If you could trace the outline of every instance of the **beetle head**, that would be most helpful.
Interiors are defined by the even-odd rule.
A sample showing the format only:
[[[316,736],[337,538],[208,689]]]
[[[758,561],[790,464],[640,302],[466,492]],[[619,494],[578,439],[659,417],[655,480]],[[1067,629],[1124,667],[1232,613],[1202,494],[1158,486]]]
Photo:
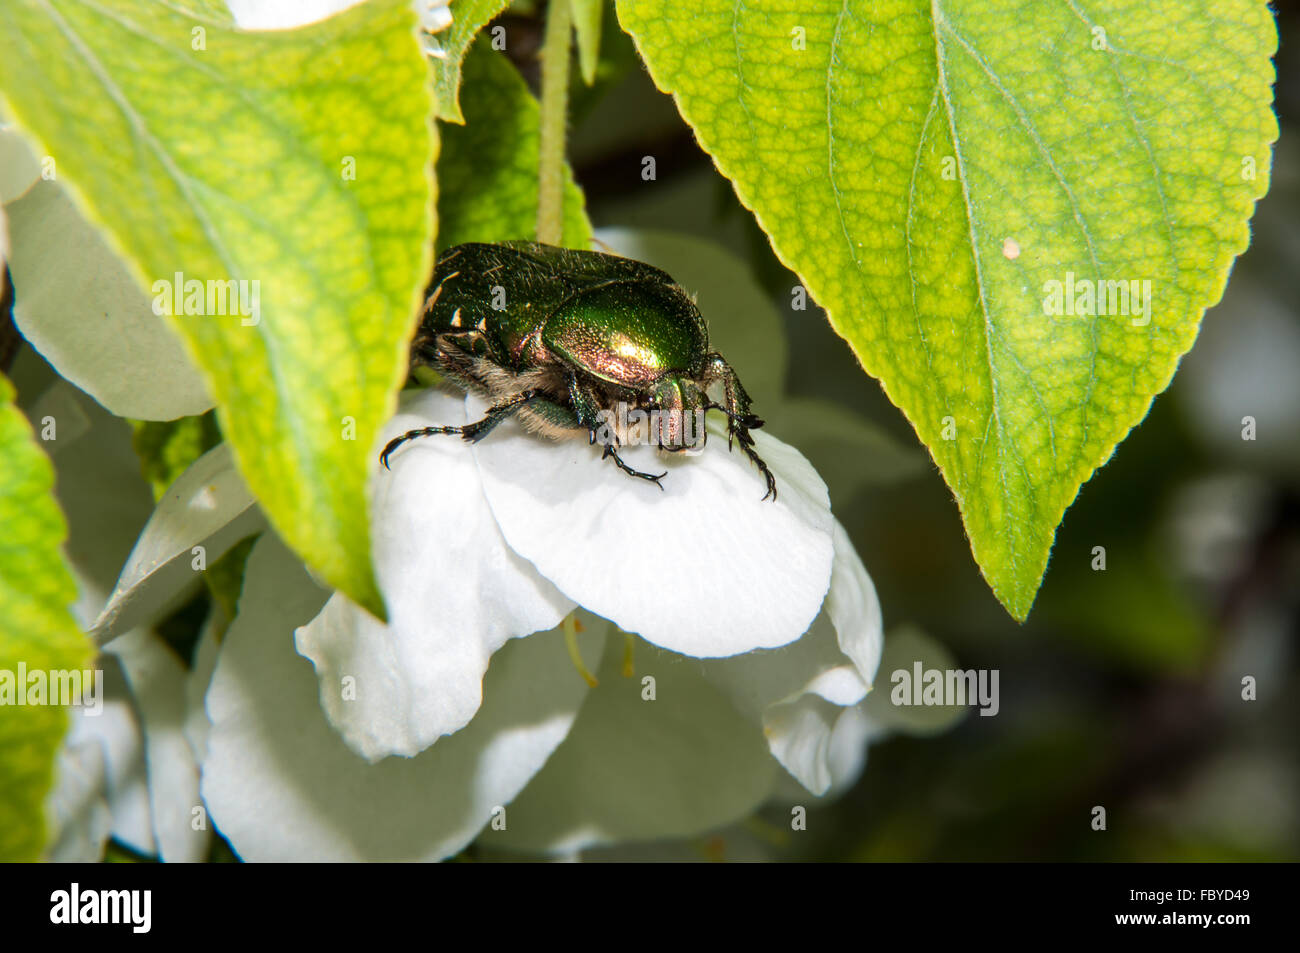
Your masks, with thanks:
[[[706,439],[704,422],[707,400],[705,393],[694,380],[670,374],[654,385],[651,396],[653,412],[657,412],[657,429],[655,434],[659,448],[671,451],[699,451],[703,449]]]

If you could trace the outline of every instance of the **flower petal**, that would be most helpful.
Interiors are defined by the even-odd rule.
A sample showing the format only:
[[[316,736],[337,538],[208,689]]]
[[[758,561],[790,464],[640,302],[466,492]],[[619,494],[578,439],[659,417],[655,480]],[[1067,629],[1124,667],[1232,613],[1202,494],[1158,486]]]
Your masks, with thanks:
[[[752,814],[769,796],[777,773],[756,720],[737,711],[727,696],[701,674],[715,662],[701,662],[637,644],[634,678],[621,677],[617,636],[605,652],[597,687],[592,690],[568,738],[510,807],[505,830],[485,829],[477,843],[492,848],[563,853],[603,844],[692,836]]]
[[[817,694],[810,693],[771,707],[764,715],[764,727],[773,755],[804,789],[819,797],[837,794],[857,780],[865,764],[868,742],[879,733],[860,705],[840,706]]]
[[[57,757],[55,782],[46,800],[46,814],[51,834],[45,857],[52,862],[98,862],[102,858],[112,825],[112,816],[106,801],[107,767],[104,746],[99,738],[82,732],[78,737],[66,739]]]
[[[845,530],[837,520],[834,525],[834,548],[835,556],[830,587],[825,606],[835,630],[840,649],[853,662],[866,685],[872,685],[880,663],[883,650],[883,623],[880,605],[873,583]]]
[[[712,438],[699,456],[658,454],[646,446],[626,447],[620,453],[629,465],[645,472],[668,471],[661,489],[622,473],[583,439],[553,442],[524,432],[516,421],[508,421],[474,447],[487,499],[508,544],[577,603],[663,648],[698,657],[720,657],[797,640],[814,619],[829,586],[833,547],[826,486],[796,450],[758,431],[756,448],[778,478],[779,500],[763,501],[763,479],[740,451],[728,453],[726,437],[711,422]],[[482,414],[483,403],[472,397],[466,402],[473,420]]]
[[[0,204],[9,203],[24,194],[40,177],[41,168],[30,146],[13,126],[0,122]],[[0,209],[0,220],[3,220],[3,213]]]
[[[120,633],[152,619],[186,593],[197,581],[194,547],[202,547],[205,565],[210,565],[241,540],[265,527],[265,519],[234,465],[228,445],[223,443],[212,449],[186,469],[160,499],[131,552],[110,596],[89,634],[102,645]]]
[[[493,809],[510,803],[569,731],[588,689],[568,661],[560,630],[513,641],[494,656],[484,685],[484,704],[470,725],[415,757],[369,764],[347,747],[322,713],[310,665],[293,651],[288,633],[315,612],[326,595],[279,540],[267,535],[252,548],[238,616],[226,634],[206,704],[212,723],[202,773],[202,791],[215,823],[241,857],[250,861],[405,861],[442,859],[462,849],[493,815]],[[585,658],[598,664],[606,629],[592,619],[580,639]]]
[[[869,744],[881,736],[881,728],[867,715],[865,703],[842,709],[837,718],[832,733],[828,756],[831,784],[824,796],[837,796],[857,781],[865,767]]]
[[[229,623],[222,611],[213,608],[200,632],[191,668],[186,679],[185,694],[186,715],[183,730],[196,762],[202,763],[207,754],[207,738],[211,726],[205,706],[205,699],[218,659],[221,640]]]
[[[100,745],[103,751],[105,770],[105,796],[112,818],[111,836],[143,855],[155,855],[156,847],[152,823],[143,737],[138,716],[133,706],[127,682],[118,659],[110,654],[102,654],[97,664],[104,672],[102,709],[79,707],[71,709],[71,728],[64,742],[64,747],[75,748],[87,742]]]
[[[467,724],[481,705],[483,676],[490,658],[508,639],[554,628],[575,605],[506,546],[483,496],[469,446],[457,437],[441,435],[413,441],[390,457],[391,471],[380,469],[374,482],[372,532],[375,571],[389,611],[387,626],[337,593],[318,617],[297,632],[298,651],[313,661],[319,674],[321,705],[352,748],[371,761],[393,754],[411,756]],[[384,440],[411,429],[464,422],[463,402],[433,390],[409,395],[382,435]]]
[[[728,692],[740,709],[761,720],[773,756],[811,793],[822,796],[849,773],[859,771],[862,754],[837,749],[835,737],[847,709],[860,703],[866,697],[880,661],[883,640],[881,613],[874,587],[843,528],[836,522],[834,528],[835,556],[831,585],[822,614],[801,640],[776,650],[754,652],[708,665],[705,675]],[[838,742],[841,747],[849,740],[847,721]]]
[[[115,415],[150,420],[165,420],[205,412],[213,403],[181,340],[153,310],[151,302],[97,229],[87,222],[58,183],[40,180],[21,197],[6,206],[11,252],[9,261],[16,297],[12,318],[25,338],[65,378],[82,388]]]
[[[292,29],[330,17],[361,2],[361,0],[226,0],[230,12],[239,27],[248,30],[265,30]]]
[[[937,670],[945,672],[957,668],[956,662],[948,649],[915,626],[905,625],[893,629],[885,643],[879,689],[871,694],[864,704],[865,713],[884,731],[893,731],[916,736],[935,735],[948,730],[969,714],[969,707],[953,705],[899,705],[894,703],[894,673],[904,673],[910,681],[918,663],[922,671]]]
[[[758,721],[771,706],[820,690],[833,697],[827,699],[843,704],[855,704],[866,695],[868,687],[852,663],[840,649],[835,630],[827,614],[822,613],[803,637],[791,644],[773,649],[757,651],[714,661],[702,669],[704,676],[727,693],[738,709]]]
[[[196,862],[206,859],[209,847],[209,833],[206,823],[199,829],[194,829],[195,809],[200,807],[198,765],[184,734],[186,672],[179,659],[161,639],[144,629],[135,629],[115,639],[105,650],[117,657],[125,674],[143,725],[152,827],[161,860],[168,862]]]
[[[820,795],[828,790],[831,782],[830,765],[830,743],[835,720],[841,709],[823,698],[812,693],[771,707],[764,715],[764,725],[773,755],[800,784],[813,794]]]
[[[858,780],[866,764],[869,744],[886,733],[867,713],[865,703],[839,708],[814,695],[805,695],[785,705],[777,706],[769,713],[774,725],[773,749],[789,773],[779,780],[772,801],[786,805],[807,804],[807,795],[812,793],[822,800],[838,797]]]

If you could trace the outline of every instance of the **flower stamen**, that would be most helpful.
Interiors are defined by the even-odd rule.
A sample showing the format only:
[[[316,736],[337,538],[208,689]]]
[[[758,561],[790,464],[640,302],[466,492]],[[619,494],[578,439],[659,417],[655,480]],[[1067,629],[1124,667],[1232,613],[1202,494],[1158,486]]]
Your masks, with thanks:
[[[576,670],[589,686],[594,688],[598,685],[598,681],[585,665],[582,659],[577,639],[577,633],[582,629],[575,613],[571,612],[564,620],[562,624],[567,649],[571,660]]]
[[[635,641],[634,637],[631,633],[623,632],[625,642],[623,661],[621,675],[626,678],[631,678],[635,675],[634,660],[634,653]]]

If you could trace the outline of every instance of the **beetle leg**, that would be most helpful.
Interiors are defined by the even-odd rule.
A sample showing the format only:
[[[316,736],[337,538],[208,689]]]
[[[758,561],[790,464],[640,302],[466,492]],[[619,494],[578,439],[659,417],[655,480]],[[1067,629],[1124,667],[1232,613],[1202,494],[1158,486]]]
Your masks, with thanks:
[[[618,438],[606,423],[602,423],[599,416],[599,402],[589,387],[581,382],[571,370],[568,375],[570,399],[575,414],[580,424],[589,430],[589,445],[597,444],[598,432],[602,432],[601,442],[604,449],[601,459],[612,459],[617,467],[630,476],[653,482],[662,490],[664,489],[660,481],[667,475],[667,471],[657,475],[647,473],[634,469],[623,461],[617,452]]]
[[[400,445],[416,438],[444,434],[452,434],[461,435],[466,441],[477,442],[485,437],[500,423],[531,402],[542,399],[546,396],[539,390],[528,390],[489,408],[483,419],[467,425],[427,427],[409,431],[395,438],[388,443],[382,453],[380,458],[385,468],[389,467],[388,458]]]
[[[736,439],[745,454],[758,469],[765,479],[767,491],[762,499],[766,500],[770,497],[774,502],[777,497],[777,490],[774,476],[770,469],[754,448],[754,441],[749,432],[749,427],[742,423],[737,425],[735,431]]]
[[[398,447],[404,443],[419,437],[430,436],[440,434],[460,434],[464,428],[456,426],[446,426],[444,427],[428,427],[409,431],[390,441],[381,453],[380,459],[385,468],[389,468],[388,458]]]
[[[477,443],[485,437],[500,423],[512,416],[525,406],[546,397],[540,390],[530,389],[489,408],[482,420],[465,426],[461,432],[465,440]]]
[[[728,443],[730,452],[734,440],[764,477],[767,490],[762,500],[770,498],[775,501],[777,497],[775,478],[770,469],[754,448],[754,442],[749,430],[763,426],[763,421],[750,412],[750,400],[734,370],[719,354],[709,354],[709,365],[705,377],[705,384],[720,380],[724,388],[726,406],[711,403],[711,407],[722,410],[728,417]]]
[[[616,466],[628,475],[652,482],[662,490],[664,490],[661,480],[667,476],[667,471],[657,475],[651,474],[636,470],[624,462],[617,453],[613,442],[604,443],[604,452],[601,459],[612,458]]]
[[[588,387],[581,383],[571,369],[566,375],[569,392],[569,401],[580,425],[589,431],[589,444],[594,445],[597,440],[597,432],[601,425],[598,412],[599,406],[595,396]]]

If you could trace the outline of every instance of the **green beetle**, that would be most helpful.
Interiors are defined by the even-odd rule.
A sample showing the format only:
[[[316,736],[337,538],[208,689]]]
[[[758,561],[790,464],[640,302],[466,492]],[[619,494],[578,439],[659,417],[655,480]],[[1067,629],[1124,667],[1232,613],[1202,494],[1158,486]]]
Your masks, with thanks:
[[[380,457],[386,467],[395,448],[417,437],[454,433],[478,442],[501,422],[516,414],[529,429],[556,438],[584,435],[627,474],[659,484],[664,476],[640,472],[627,465],[616,452],[629,435],[627,408],[638,420],[649,419],[651,440],[663,452],[699,451],[707,438],[702,421],[707,409],[722,410],[728,417],[729,448],[734,440],[763,475],[768,490],[763,499],[776,498],[775,476],[756,452],[750,430],[762,426],[737,375],[721,355],[710,351],[707,326],[692,299],[665,272],[639,261],[593,251],[572,250],[533,242],[464,243],[440,254],[411,353],[412,366],[430,365],[461,385],[484,396],[491,404],[483,419],[467,425],[430,427],[410,431],[390,441]],[[708,395],[712,388],[723,398],[720,404]]]

